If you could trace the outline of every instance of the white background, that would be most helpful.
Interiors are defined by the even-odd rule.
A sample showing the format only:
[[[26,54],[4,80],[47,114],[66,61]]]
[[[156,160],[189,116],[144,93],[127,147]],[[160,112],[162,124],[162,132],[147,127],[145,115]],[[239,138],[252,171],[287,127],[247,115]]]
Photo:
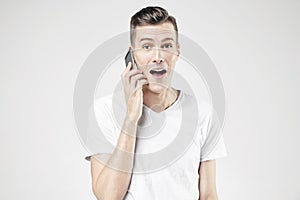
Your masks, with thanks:
[[[128,2],[108,1],[7,1],[0,1],[0,91],[0,145],[1,151],[0,180],[0,199],[11,200],[23,199],[38,200],[69,199],[73,200],[94,199],[91,190],[89,164],[83,158],[87,154],[77,135],[73,118],[72,101],[75,81],[81,66],[90,53],[103,42],[115,35],[129,30],[129,19],[132,14],[147,5],[157,5],[146,1],[137,0]],[[300,200],[300,165],[299,158],[300,146],[299,117],[300,107],[299,82],[300,48],[300,1],[295,0],[199,1],[193,3],[186,0],[175,2],[171,1],[158,4],[164,7],[177,18],[180,32],[191,38],[204,48],[215,64],[222,78],[226,95],[226,123],[224,129],[225,140],[229,156],[217,161],[217,180],[219,200]]]

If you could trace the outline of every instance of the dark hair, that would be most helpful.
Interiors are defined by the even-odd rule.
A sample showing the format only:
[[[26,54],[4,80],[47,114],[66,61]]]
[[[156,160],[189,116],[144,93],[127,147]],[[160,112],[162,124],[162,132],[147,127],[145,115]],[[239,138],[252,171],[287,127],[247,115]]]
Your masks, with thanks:
[[[178,29],[177,25],[176,20],[173,16],[170,16],[166,10],[160,7],[156,6],[150,6],[140,10],[131,17],[130,26],[130,36],[131,44],[133,44],[134,29],[138,26],[141,26],[149,24],[154,25],[161,24],[166,22],[170,22],[173,26],[175,31],[176,31],[176,36],[178,39]]]

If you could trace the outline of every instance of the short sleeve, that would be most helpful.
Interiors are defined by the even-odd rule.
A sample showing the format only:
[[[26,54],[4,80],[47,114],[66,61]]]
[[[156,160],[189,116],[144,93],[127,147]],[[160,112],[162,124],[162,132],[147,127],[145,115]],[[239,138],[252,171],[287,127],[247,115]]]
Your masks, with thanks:
[[[92,117],[89,119],[90,125],[87,135],[86,144],[85,144],[87,148],[91,154],[104,153],[112,153],[117,143],[118,138],[116,132],[117,134],[117,129],[114,123],[111,106],[111,99],[110,95],[105,97],[102,97],[94,101],[94,109],[90,112]]]
[[[221,123],[216,112],[211,105],[210,108],[202,127],[201,136],[201,151],[200,162],[211,160],[227,156],[227,152],[224,140]]]

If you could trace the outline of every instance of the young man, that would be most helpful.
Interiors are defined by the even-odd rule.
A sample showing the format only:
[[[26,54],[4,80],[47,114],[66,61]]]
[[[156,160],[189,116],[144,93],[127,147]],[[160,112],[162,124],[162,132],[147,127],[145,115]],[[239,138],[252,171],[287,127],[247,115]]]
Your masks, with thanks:
[[[214,200],[218,199],[216,189],[216,163],[215,159],[226,155],[226,150],[219,129],[213,124],[212,115],[212,107],[202,101],[195,101],[193,97],[171,87],[171,81],[173,70],[180,54],[180,47],[178,41],[178,30],[175,18],[169,15],[167,11],[160,7],[146,7],[135,14],[131,19],[130,29],[131,37],[131,47],[135,63],[129,63],[122,75],[122,80],[125,97],[125,116],[121,129],[113,124],[113,109],[111,105],[111,97],[101,99],[95,102],[95,111],[100,127],[106,130],[106,135],[109,141],[115,145],[114,151],[108,154],[101,152],[91,157],[92,185],[95,196],[99,199],[133,199],[137,200],[154,199],[160,200],[175,199],[187,199]],[[182,143],[176,139],[182,123],[190,124],[184,128],[183,132],[190,142],[182,148],[181,156],[174,157],[172,161],[161,166],[154,164],[161,163],[171,157],[176,150],[181,149]],[[136,157],[142,154],[151,154],[162,149],[166,149],[171,146],[171,150],[165,154],[161,153],[162,158],[158,163],[142,161]],[[193,111],[196,102],[198,111],[195,123],[192,118],[182,116],[184,108]],[[164,115],[165,122],[159,130],[155,130],[149,124]],[[196,130],[188,128],[188,126],[197,126]],[[216,142],[207,142],[208,138]],[[149,132],[151,137],[146,137]],[[152,120],[148,116],[152,114]],[[138,67],[132,68],[134,64]]]

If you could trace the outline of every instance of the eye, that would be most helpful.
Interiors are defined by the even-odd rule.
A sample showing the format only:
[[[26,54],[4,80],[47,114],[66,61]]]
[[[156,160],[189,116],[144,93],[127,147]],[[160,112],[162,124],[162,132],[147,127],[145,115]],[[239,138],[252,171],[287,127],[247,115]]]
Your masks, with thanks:
[[[141,47],[146,50],[152,49],[150,48],[152,47],[148,44],[146,44]]]
[[[162,48],[168,48],[166,49],[171,48],[174,46],[170,43],[166,43],[168,44],[164,44],[163,43]]]

